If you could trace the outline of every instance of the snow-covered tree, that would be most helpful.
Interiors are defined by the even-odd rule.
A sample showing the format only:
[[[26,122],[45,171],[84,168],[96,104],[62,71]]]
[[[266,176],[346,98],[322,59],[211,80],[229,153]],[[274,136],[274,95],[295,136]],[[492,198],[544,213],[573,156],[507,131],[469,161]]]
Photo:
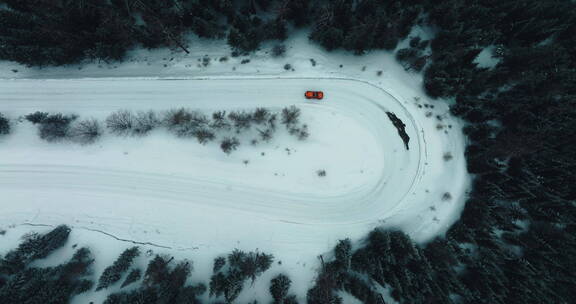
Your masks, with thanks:
[[[269,290],[274,300],[274,303],[282,304],[285,297],[286,299],[291,283],[291,281],[289,277],[283,274],[279,274],[272,279],[270,285]]]
[[[8,119],[1,113],[0,114],[0,135],[5,135],[10,133],[10,123]]]
[[[128,275],[124,281],[121,286],[121,288],[123,288],[137,281],[141,278],[142,274],[142,271],[139,269],[134,269],[130,271]]]
[[[140,254],[139,248],[136,246],[125,250],[113,264],[105,269],[99,279],[98,285],[96,290],[100,290],[106,288],[119,281],[124,273],[129,269],[132,264],[134,259]]]

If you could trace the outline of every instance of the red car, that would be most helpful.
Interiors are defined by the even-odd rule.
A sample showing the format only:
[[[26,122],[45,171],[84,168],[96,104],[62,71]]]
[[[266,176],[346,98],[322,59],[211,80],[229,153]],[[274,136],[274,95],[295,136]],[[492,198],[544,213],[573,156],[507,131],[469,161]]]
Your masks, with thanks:
[[[305,98],[308,99],[316,99],[320,100],[323,99],[324,95],[322,91],[306,91],[305,94]]]

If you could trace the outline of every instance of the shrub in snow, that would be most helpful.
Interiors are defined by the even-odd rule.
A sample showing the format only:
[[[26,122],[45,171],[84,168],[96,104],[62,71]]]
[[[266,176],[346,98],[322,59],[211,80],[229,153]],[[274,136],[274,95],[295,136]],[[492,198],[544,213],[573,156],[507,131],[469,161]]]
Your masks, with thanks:
[[[69,131],[71,122],[77,118],[75,115],[64,115],[59,113],[55,114],[49,115],[43,119],[40,123],[39,131],[40,138],[49,141],[56,141],[61,140],[65,138],[69,135]]]
[[[111,285],[119,281],[121,277],[130,267],[135,257],[139,256],[140,252],[138,247],[131,247],[133,248],[126,249],[113,264],[105,269],[99,279],[97,288],[96,289],[97,291],[106,288]]]
[[[308,128],[306,124],[304,124],[300,129],[297,135],[297,136],[299,140],[304,140],[308,138],[309,137],[309,133]]]
[[[192,127],[197,128],[207,127],[210,121],[209,120],[207,116],[201,113],[196,111],[192,111],[191,114],[189,123]]]
[[[230,122],[227,120],[225,111],[217,111],[219,112],[214,112],[212,115],[212,121],[210,125],[211,128],[219,130],[228,130],[232,127],[231,126]]]
[[[89,144],[95,142],[102,134],[102,128],[99,122],[95,119],[88,119],[73,123],[69,131],[69,135],[71,140],[82,144]]]
[[[421,51],[417,49],[413,48],[405,48],[399,50],[396,55],[396,59],[403,65],[406,70],[412,69],[416,71],[421,71],[426,64],[427,60],[427,56],[421,56]]]
[[[154,111],[143,111],[135,114],[127,110],[120,110],[110,115],[106,120],[106,125],[113,133],[121,135],[145,135],[158,126],[160,122]]]
[[[283,274],[279,274],[271,280],[269,290],[274,300],[274,303],[279,303],[277,304],[283,303],[284,298],[286,298],[291,284],[291,281],[289,277]]]
[[[25,119],[35,124],[40,123],[47,117],[48,117],[49,114],[50,113],[37,111],[37,112],[29,114],[25,116]]]
[[[237,149],[240,144],[237,138],[233,137],[234,138],[226,138],[222,141],[220,146],[223,152],[227,153],[225,154],[229,154],[233,151]]]
[[[159,125],[159,121],[154,111],[148,111],[146,112],[138,112],[134,117],[134,121],[132,129],[132,133],[138,135],[144,135],[148,133]]]
[[[308,128],[306,124],[305,124],[301,126],[303,127],[299,127],[293,126],[289,127],[289,134],[295,136],[300,140],[304,140],[308,138],[309,137],[309,133]]]
[[[296,124],[298,121],[301,113],[300,109],[295,106],[289,106],[291,107],[284,108],[282,111],[282,123],[286,125],[287,126]]]
[[[277,116],[277,114],[271,114],[267,122],[268,125],[273,131],[276,130]]]
[[[286,49],[285,45],[281,44],[276,44],[272,49],[272,56],[275,57],[280,57],[285,55]]]
[[[191,115],[189,111],[185,109],[181,108],[181,109],[174,110],[170,110],[165,113],[164,118],[164,122],[168,128],[174,128],[178,126],[180,126],[190,121],[191,117]]]
[[[258,130],[260,137],[262,141],[268,142],[272,139],[273,131],[271,128],[268,128],[264,130]]]
[[[199,143],[204,144],[205,144],[215,139],[215,134],[211,131],[207,129],[203,128],[200,128],[193,131],[193,136],[197,139]]]
[[[317,171],[317,175],[320,177],[325,177],[326,175],[326,171],[323,169]]]
[[[202,59],[202,64],[205,68],[206,67],[210,64],[210,57],[206,56],[205,55]]]
[[[292,68],[291,64],[285,64],[284,67],[284,69],[288,71],[292,69]]]
[[[199,130],[203,128],[208,128],[210,120],[205,115],[196,111],[191,111],[184,109],[180,109],[178,110],[172,110],[166,113],[164,120],[167,127],[177,135],[183,137],[188,137],[193,136]]]
[[[107,117],[106,121],[106,125],[113,133],[121,135],[127,135],[131,132],[135,122],[135,118],[133,113],[127,110],[120,110],[113,113]]]
[[[10,123],[8,119],[1,113],[0,114],[0,135],[5,135],[10,133]]]
[[[196,132],[197,128],[192,125],[193,124],[188,123],[174,127],[170,129],[173,132],[179,137],[190,137],[194,136],[194,132]]]
[[[405,48],[398,50],[398,52],[396,54],[396,59],[403,63],[412,60],[418,56],[418,50],[413,48]]]
[[[266,122],[269,118],[270,117],[270,113],[267,109],[263,108],[256,108],[251,117],[252,117],[252,120],[257,124],[262,124]]]
[[[228,117],[233,123],[235,128],[238,134],[241,130],[249,129],[252,121],[252,114],[244,111],[234,111],[229,114]]]

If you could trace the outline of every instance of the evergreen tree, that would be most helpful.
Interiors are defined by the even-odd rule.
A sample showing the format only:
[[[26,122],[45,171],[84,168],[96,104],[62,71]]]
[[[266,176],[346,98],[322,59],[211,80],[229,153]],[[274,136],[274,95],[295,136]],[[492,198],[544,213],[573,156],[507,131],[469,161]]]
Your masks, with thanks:
[[[17,272],[24,268],[29,263],[35,260],[44,258],[51,254],[55,250],[63,246],[68,239],[71,229],[67,226],[61,225],[43,235],[34,233],[27,236],[24,242],[19,245],[17,249],[11,251],[6,254],[3,260],[0,260],[0,269],[9,274]]]
[[[283,274],[279,274],[272,279],[269,289],[270,293],[271,293],[275,303],[283,303],[283,300],[287,297],[291,282],[288,276]]]
[[[1,113],[0,114],[0,135],[5,135],[10,133],[10,123],[8,119]]]
[[[14,272],[6,273],[0,272],[5,281],[0,287],[0,301],[8,303],[67,303],[76,295],[92,288],[93,283],[89,278],[90,268],[93,261],[89,250],[85,248],[80,248],[73,256],[71,260],[63,264],[53,267],[42,268],[34,267],[20,268]]]
[[[210,280],[210,296],[224,296],[227,302],[233,302],[242,290],[245,281],[250,278],[253,282],[257,277],[271,266],[273,259],[272,255],[256,252],[245,252],[236,249],[227,256],[228,266],[225,272],[222,271],[214,272]]]
[[[142,274],[141,270],[139,269],[132,269],[124,281],[121,286],[121,288],[123,288],[137,281],[141,278]]]
[[[99,279],[98,285],[96,289],[97,291],[108,287],[119,281],[124,273],[128,270],[136,257],[139,256],[140,252],[138,247],[131,247],[123,252],[113,264],[105,269]]]
[[[352,252],[352,245],[350,239],[346,239],[344,240],[340,240],[338,244],[335,248],[334,250],[336,261],[340,264],[341,264],[344,269],[349,269],[351,264]]]
[[[157,285],[164,281],[168,278],[169,273],[168,264],[174,259],[172,258],[168,259],[162,256],[156,255],[155,258],[150,261],[145,272],[144,277],[144,281],[145,285],[150,286]]]
[[[213,273],[217,273],[218,272],[224,267],[226,263],[226,259],[223,257],[218,257],[214,259]]]

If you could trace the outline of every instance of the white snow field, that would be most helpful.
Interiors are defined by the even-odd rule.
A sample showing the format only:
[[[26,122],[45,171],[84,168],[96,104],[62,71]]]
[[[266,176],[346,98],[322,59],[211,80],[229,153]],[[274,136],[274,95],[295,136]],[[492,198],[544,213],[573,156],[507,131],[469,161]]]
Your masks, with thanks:
[[[416,122],[395,98],[378,88],[359,81],[330,79],[141,80],[114,79],[91,80],[17,80],[0,82],[0,104],[7,115],[15,117],[38,110],[53,112],[76,113],[102,119],[117,109],[156,110],[185,107],[209,111],[247,109],[263,106],[276,110],[296,103],[303,111],[302,121],[309,124],[312,136],[302,143],[282,137],[269,144],[253,147],[245,142],[238,152],[227,157],[216,145],[202,146],[192,140],[181,140],[158,132],[149,137],[121,138],[110,136],[90,147],[40,142],[29,122],[21,124],[32,129],[4,140],[0,156],[0,190],[9,201],[0,216],[14,221],[91,226],[126,238],[153,241],[152,231],[159,231],[170,236],[169,247],[188,239],[194,243],[227,243],[235,239],[254,243],[253,247],[263,247],[267,242],[282,247],[296,247],[299,251],[308,244],[316,246],[348,236],[359,237],[371,226],[420,202],[411,195],[423,175],[428,156]],[[385,111],[393,112],[406,123],[411,140],[407,151]],[[322,102],[310,102],[303,98],[304,88],[323,89],[327,96]],[[319,178],[315,172],[324,168],[328,173],[326,178]],[[167,243],[160,238],[157,243]]]
[[[339,79],[213,79],[209,80],[163,79],[0,80],[2,112],[13,118],[36,111],[74,113],[102,119],[117,109],[141,110],[186,107],[206,111],[248,109],[263,106],[275,110],[295,104],[303,110],[302,121],[309,124],[312,136],[303,143],[285,136],[255,147],[244,142],[240,149],[229,156],[221,152],[216,144],[201,146],[196,141],[178,139],[160,131],[145,137],[120,137],[108,135],[94,145],[82,146],[69,143],[46,143],[38,138],[34,127],[28,121],[17,124],[13,135],[2,140],[0,152],[0,191],[3,197],[0,222],[14,224],[28,223],[57,225],[65,222],[71,226],[103,231],[121,238],[176,248],[230,247],[257,248],[282,256],[314,256],[323,252],[345,237],[360,238],[369,230],[390,220],[410,227],[409,232],[424,237],[445,229],[438,218],[423,218],[417,210],[430,207],[450,186],[434,182],[437,173],[427,168],[435,145],[426,140],[425,131],[400,101],[382,89],[362,81]],[[406,131],[411,138],[408,151],[385,112],[394,112],[406,125]],[[312,102],[302,98],[305,89],[322,89],[326,95],[324,101]],[[328,171],[325,179],[315,175],[318,168]]]
[[[241,57],[222,61],[213,60],[208,67],[197,66],[197,60],[208,53],[215,59],[230,54],[223,42],[193,39],[191,56],[168,51],[135,51],[131,60],[117,65],[90,64],[80,67],[33,69],[5,62],[0,64],[0,111],[15,121],[22,115],[37,111],[76,113],[82,118],[94,117],[101,120],[117,109],[160,111],[182,107],[204,111],[250,109],[265,107],[275,110],[294,104],[302,109],[302,122],[309,124],[310,137],[303,143],[286,134],[278,134],[271,143],[251,146],[244,137],[240,148],[227,157],[214,142],[203,146],[194,140],[180,139],[159,129],[144,137],[121,137],[106,133],[96,144],[83,146],[71,143],[48,143],[38,139],[36,127],[25,121],[14,123],[12,135],[0,137],[0,230],[7,230],[6,235],[0,237],[0,254],[4,254],[33,225],[69,224],[73,229],[70,242],[91,247],[97,252],[96,275],[132,242],[145,243],[144,247],[194,261],[193,281],[206,283],[210,277],[213,257],[238,249],[271,252],[282,265],[276,264],[251,286],[247,286],[236,302],[269,301],[268,282],[278,272],[286,272],[294,281],[291,290],[302,302],[319,266],[318,255],[327,253],[343,237],[358,241],[376,227],[401,229],[420,243],[444,233],[459,216],[463,207],[470,178],[466,170],[461,123],[449,115],[447,102],[429,100],[421,90],[422,76],[406,73],[389,52],[375,52],[359,57],[343,52],[326,53],[307,41],[305,34],[298,34],[286,42],[289,50],[284,58],[271,59],[263,50],[252,55],[250,64],[240,64]],[[391,111],[403,121],[410,139],[408,151],[385,111]],[[323,102],[306,101],[303,96],[305,90],[322,90],[326,94]],[[76,303],[101,302],[106,290],[77,299]],[[282,65],[290,62],[296,71],[284,71]],[[322,179],[315,173],[324,168],[328,175]]]

